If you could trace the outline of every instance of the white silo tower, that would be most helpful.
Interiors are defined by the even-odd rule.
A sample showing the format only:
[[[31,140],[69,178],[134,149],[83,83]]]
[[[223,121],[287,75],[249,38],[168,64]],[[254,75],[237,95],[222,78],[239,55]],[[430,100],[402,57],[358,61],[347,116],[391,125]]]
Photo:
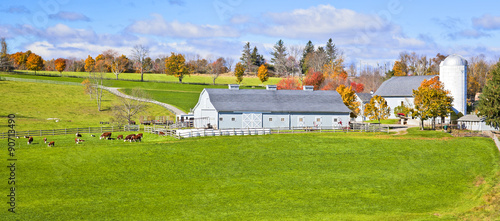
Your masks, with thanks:
[[[455,54],[452,55],[448,56],[445,60],[441,62],[440,67],[440,81],[443,82],[445,89],[450,91],[452,96],[454,100],[452,104],[453,108],[456,113],[460,112],[466,116],[467,106],[467,60],[460,56]]]

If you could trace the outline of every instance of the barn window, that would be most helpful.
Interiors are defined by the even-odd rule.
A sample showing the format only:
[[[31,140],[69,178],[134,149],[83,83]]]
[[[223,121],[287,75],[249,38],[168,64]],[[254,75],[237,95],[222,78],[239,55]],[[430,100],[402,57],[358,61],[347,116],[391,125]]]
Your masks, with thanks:
[[[281,118],[281,122],[284,122],[285,120],[285,118]]]
[[[223,118],[221,117],[220,116],[219,121],[223,121]]]
[[[303,122],[304,120],[304,118],[299,118],[299,122]]]
[[[232,121],[235,121],[235,118],[232,118]]]
[[[337,118],[332,119],[335,121],[333,122],[337,122]]]
[[[316,118],[316,122],[321,122],[321,118]]]
[[[269,120],[271,123],[273,119],[271,118],[269,118]]]

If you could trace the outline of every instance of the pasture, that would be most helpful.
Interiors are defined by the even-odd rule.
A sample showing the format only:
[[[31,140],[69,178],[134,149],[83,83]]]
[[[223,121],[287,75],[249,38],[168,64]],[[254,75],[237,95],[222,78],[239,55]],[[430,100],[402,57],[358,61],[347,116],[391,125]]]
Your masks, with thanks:
[[[55,142],[55,147],[47,147],[40,138],[28,146],[25,139],[18,140],[16,145],[17,163],[17,207],[15,215],[7,214],[2,217],[7,220],[217,220],[422,220],[459,219],[474,208],[484,203],[483,196],[498,182],[499,154],[491,139],[481,138],[454,138],[440,132],[426,131],[424,136],[411,129],[408,135],[398,136],[384,134],[338,133],[193,138],[181,140],[146,134],[142,143],[132,143],[115,140],[100,140],[84,134],[85,143],[77,145],[73,143],[74,136],[47,137]],[[2,189],[7,189],[6,181],[0,185]]]
[[[255,86],[271,84],[276,84],[282,79],[275,77],[270,77],[267,81],[263,83],[255,76],[249,75],[245,75],[240,85]],[[189,75],[183,78],[182,82],[191,83],[197,83],[212,84],[213,82],[211,75],[207,74],[201,75]],[[179,80],[173,76],[164,74],[160,74],[144,73],[144,80],[151,81],[161,81],[177,83]],[[88,76],[88,72],[64,72],[60,73],[57,71],[37,71],[37,75],[46,75],[69,76],[75,76],[84,77]],[[236,78],[234,75],[227,74],[218,76],[215,82],[217,84],[236,84]],[[140,73],[120,73],[118,79],[136,80],[140,80]],[[105,78],[116,79],[116,76],[112,73],[105,73]],[[34,74],[34,71],[27,71],[23,70],[22,72]]]
[[[119,104],[118,98],[114,95],[104,90],[102,101],[102,111],[97,112],[97,105],[95,100],[90,100],[89,96],[84,94],[83,87],[79,86],[24,82],[0,81],[0,92],[3,98],[0,107],[0,114],[1,118],[0,127],[6,127],[7,123],[6,116],[12,114],[16,114],[16,130],[20,131],[27,130],[52,129],[63,128],[109,126],[100,124],[100,122],[110,122],[113,115],[111,108],[113,104]],[[166,116],[170,116],[171,119],[175,118],[170,112],[161,106],[150,104],[144,113],[139,115]],[[133,118],[138,121],[140,117],[137,116]]]

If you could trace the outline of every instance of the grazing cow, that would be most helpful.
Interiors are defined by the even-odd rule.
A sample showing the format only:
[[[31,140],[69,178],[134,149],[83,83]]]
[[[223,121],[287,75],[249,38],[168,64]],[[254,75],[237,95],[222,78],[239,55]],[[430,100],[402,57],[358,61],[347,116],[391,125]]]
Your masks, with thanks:
[[[137,141],[141,142],[141,139],[142,137],[138,135],[135,135],[130,141],[131,143],[132,140],[136,142]]]
[[[52,148],[55,144],[55,142],[54,141],[50,141],[48,145],[48,147],[52,146]]]
[[[100,139],[104,138],[107,139],[111,138],[112,133],[110,132],[104,132],[100,137]]]
[[[24,136],[24,138],[29,138],[29,136]]]
[[[124,142],[128,141],[132,141],[130,140],[136,135],[134,134],[129,134],[131,135],[127,135],[124,140]]]
[[[117,140],[123,139],[123,135],[118,135],[117,138]]]
[[[165,133],[160,131],[159,134],[159,135],[163,135],[164,137]]]
[[[33,141],[33,137],[29,137],[28,142],[26,143],[31,144]]]
[[[143,133],[139,133],[139,134],[136,135],[139,136],[142,138],[143,137]]]
[[[44,139],[44,143],[47,143],[47,138],[44,137],[43,141]]]
[[[93,134],[91,134],[91,137],[95,137],[95,135]]]
[[[78,144],[85,141],[86,140],[78,139],[80,138],[75,138],[75,143]]]
[[[75,137],[82,137],[82,135],[81,134],[77,132],[75,135],[77,136]]]

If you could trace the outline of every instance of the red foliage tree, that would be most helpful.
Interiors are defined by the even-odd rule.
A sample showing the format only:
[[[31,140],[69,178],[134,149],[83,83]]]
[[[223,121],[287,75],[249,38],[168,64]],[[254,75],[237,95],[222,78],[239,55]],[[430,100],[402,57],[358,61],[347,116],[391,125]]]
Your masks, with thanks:
[[[361,93],[364,89],[364,85],[361,83],[351,82],[351,86],[354,90],[357,93]]]
[[[299,80],[296,78],[291,77],[287,77],[280,80],[277,85],[277,89],[280,90],[301,90],[302,88],[302,87]]]
[[[323,73],[319,72],[315,72],[311,69],[310,68],[306,76],[303,81],[303,85],[309,85],[314,86],[314,90],[319,90],[325,79]]]

